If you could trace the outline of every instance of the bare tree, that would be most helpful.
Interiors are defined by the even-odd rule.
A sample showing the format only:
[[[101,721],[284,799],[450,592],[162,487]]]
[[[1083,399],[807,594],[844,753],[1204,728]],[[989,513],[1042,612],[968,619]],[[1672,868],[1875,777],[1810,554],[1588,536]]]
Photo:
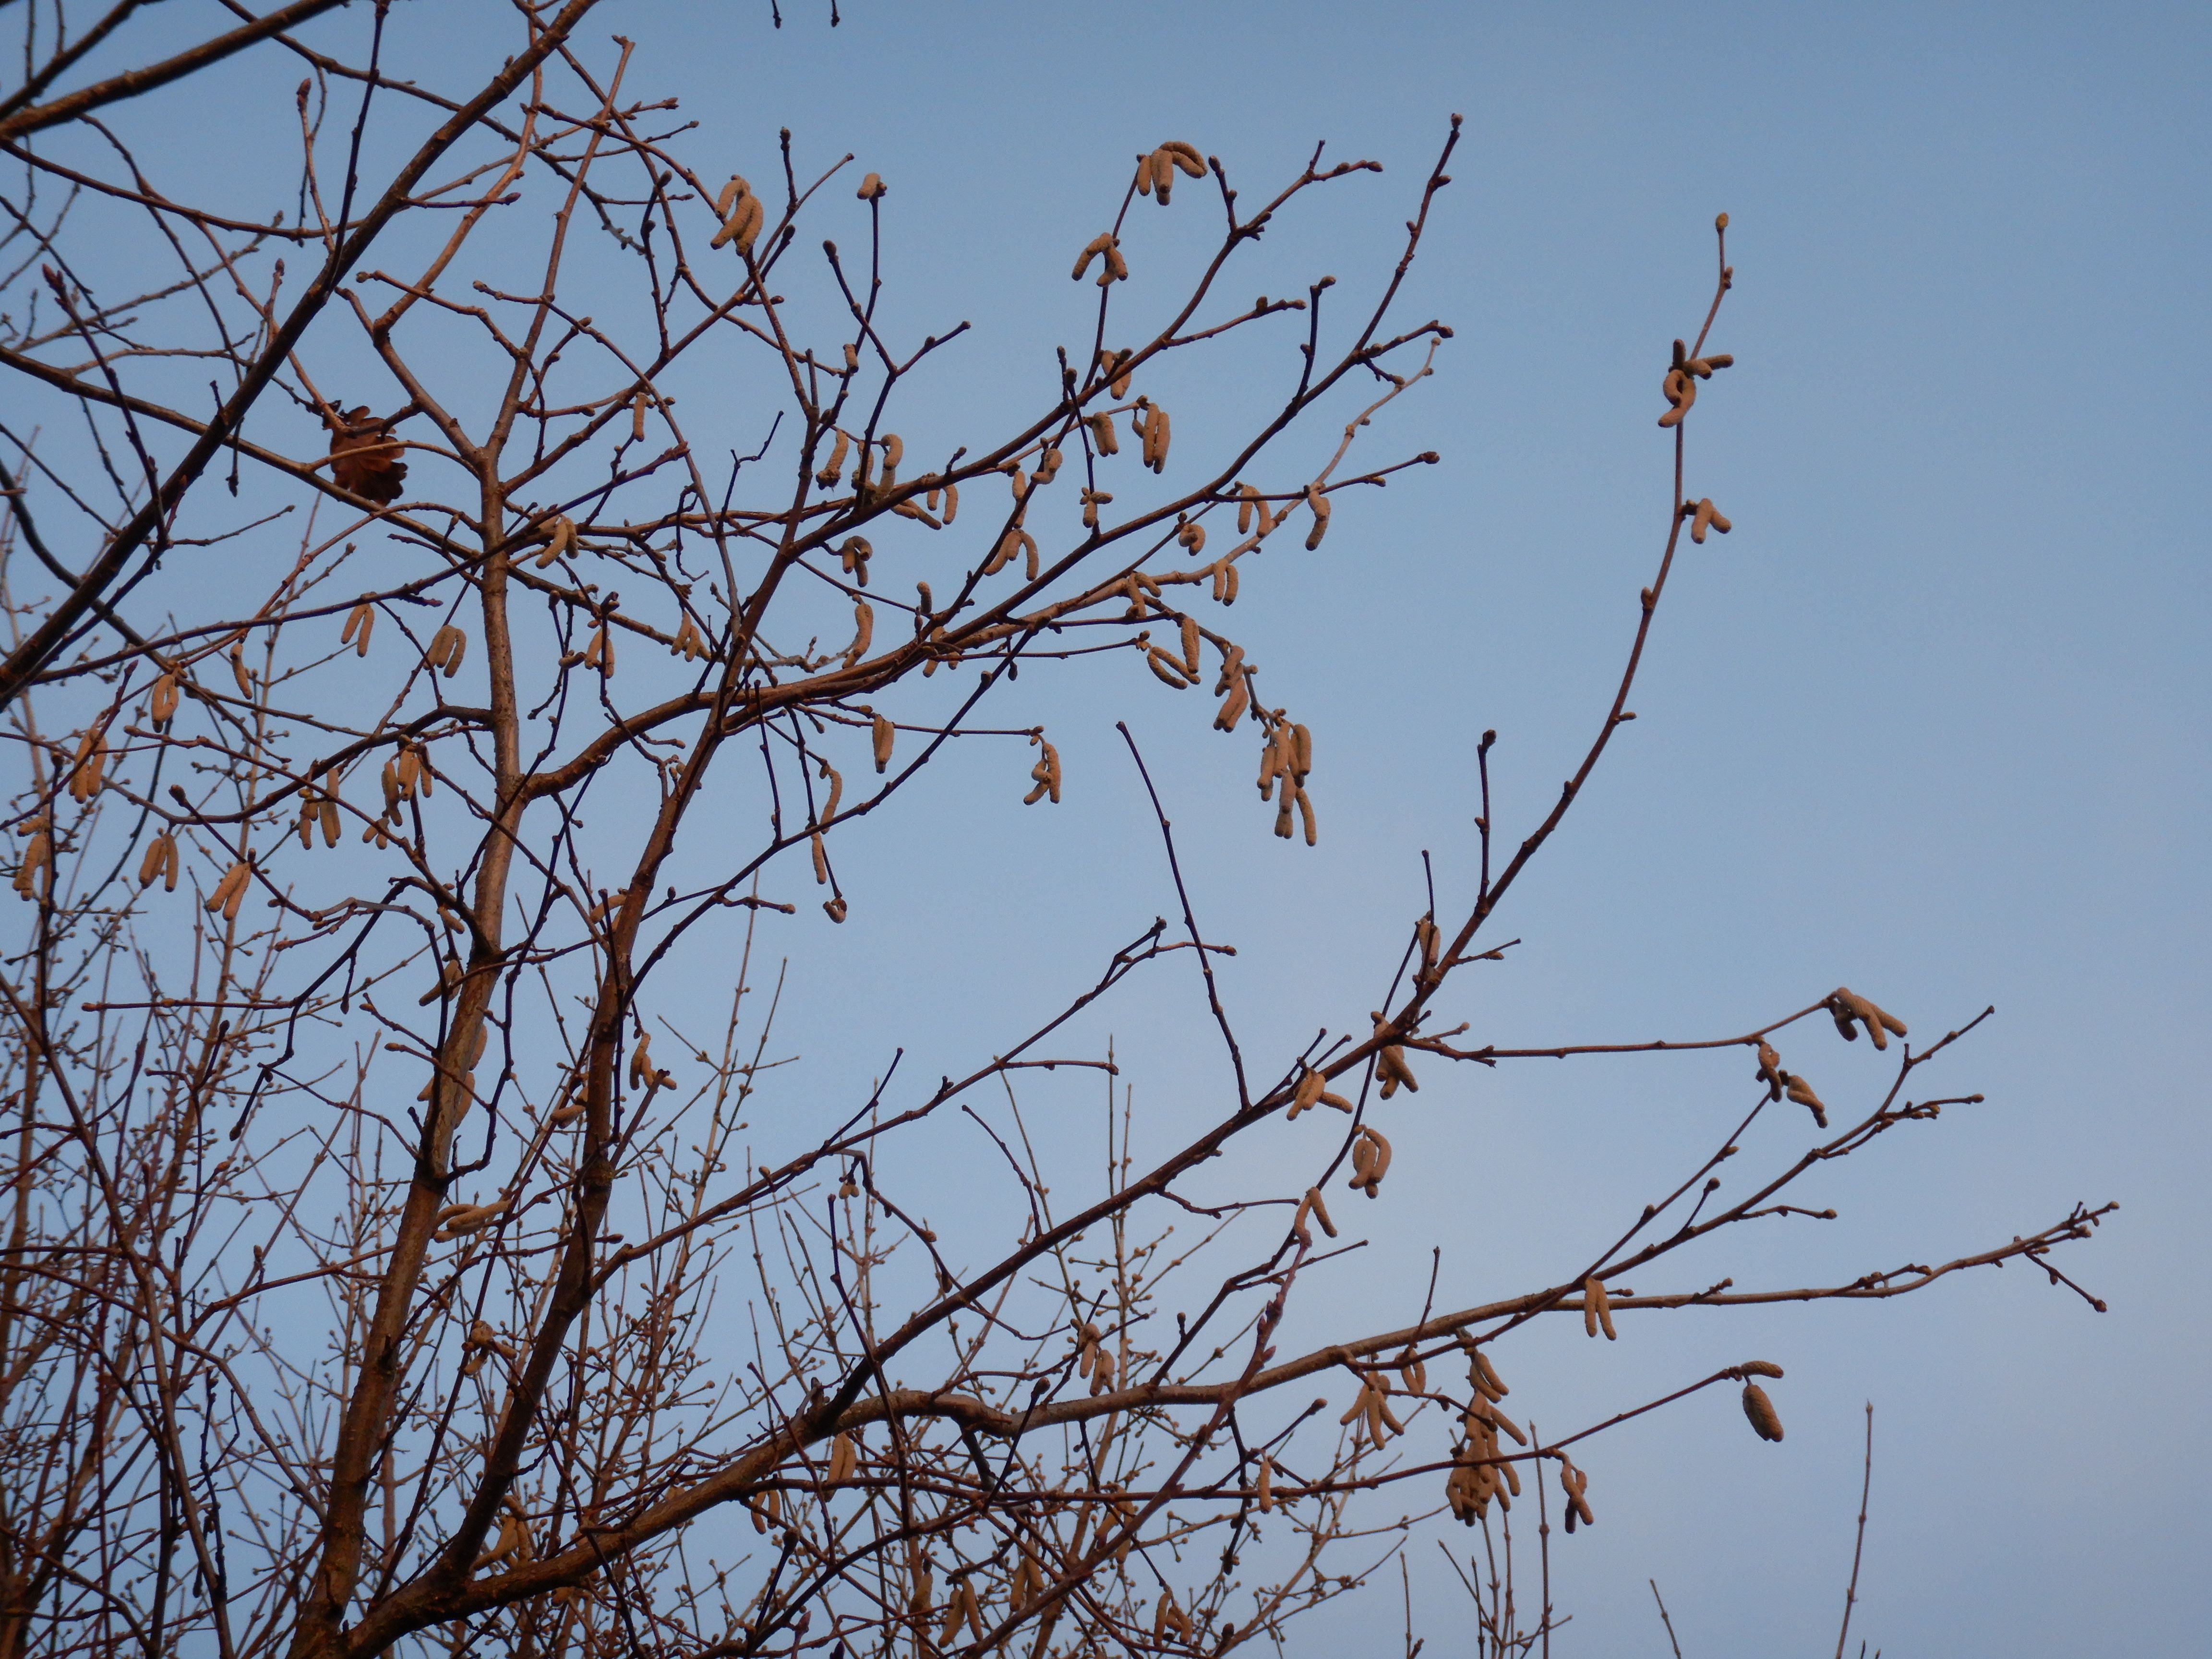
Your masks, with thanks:
[[[1248,243],[1377,164],[1323,161],[1249,202],[1222,161],[1177,140],[1151,149],[1073,266],[1096,311],[1024,419],[920,454],[923,367],[958,366],[964,324],[914,342],[882,326],[884,180],[783,148],[738,177],[691,153],[673,103],[629,87],[629,48],[579,37],[593,0],[516,4],[514,56],[461,93],[387,76],[384,6],[347,21],[343,58],[296,33],[328,0],[291,5],[134,73],[59,91],[89,45],[128,40],[129,0],[71,39],[52,0],[20,17],[29,78],[0,108],[6,155],[4,602],[17,921],[3,971],[8,1239],[0,1267],[0,1657],[33,1651],[715,1653],[1225,1651],[1364,1582],[1431,1515],[1480,1528],[1480,1652],[1548,1645],[1550,1522],[1590,1523],[1585,1443],[1609,1425],[1725,1382],[1762,1437],[1782,1436],[1765,1362],[1737,1364],[1553,1434],[1505,1407],[1511,1337],[1547,1315],[1612,1338],[1616,1318],[1698,1306],[1898,1297],[1970,1267],[2047,1258],[2106,1212],[2081,1208],[1978,1254],[1822,1285],[1629,1290],[1686,1247],[1794,1206],[1799,1178],[1964,1100],[1919,1084],[1962,1030],[1915,1048],[1899,1018],[1842,988],[1715,1038],[1535,1049],[1474,1042],[1435,1010],[1468,966],[1498,957],[1491,921],[1572,806],[1620,723],[1678,552],[1730,526],[1686,471],[1693,404],[1731,362],[1707,344],[1731,283],[1722,216],[1711,303],[1663,371],[1674,503],[1617,686],[1574,777],[1521,840],[1492,839],[1487,732],[1474,751],[1481,857],[1468,896],[1407,919],[1396,975],[1291,1054],[1241,1046],[1154,796],[1181,912],[1069,975],[1062,1012],[939,1084],[889,1075],[867,1096],[793,1113],[763,1163],[744,1115],[769,1085],[783,939],[846,919],[840,848],[956,740],[1016,750],[1038,807],[1062,793],[1055,744],[1007,708],[1019,670],[1116,653],[1136,685],[1212,690],[1212,726],[1259,761],[1255,835],[1316,841],[1315,742],[1225,629],[1258,553],[1322,547],[1339,503],[1437,455],[1366,456],[1367,422],[1430,374],[1450,329],[1395,314],[1458,137],[1455,117],[1373,305],[1340,319],[1324,276],[1296,298],[1225,299]],[[1389,1328],[1283,1352],[1274,1340],[1303,1273],[1352,1243],[1334,1214],[1389,1181],[1389,1103],[1441,1066],[1685,1047],[1743,1049],[1759,1073],[1735,1129],[1546,1280]],[[300,59],[298,210],[271,216],[163,175],[161,90],[240,50]],[[1057,1047],[1079,1013],[1159,962],[1191,966],[1231,1081],[1168,1157],[1139,1168],[1114,1056]],[[1271,330],[1288,368],[1232,441],[1180,442],[1148,382],[1164,361]],[[996,1150],[966,1200],[996,1220],[999,1255],[978,1264],[940,1252],[896,1150],[956,1115]],[[1088,1191],[1054,1196],[1015,1085],[1069,1067],[1100,1089],[1109,1158]],[[750,454],[686,425],[672,388],[708,352],[779,386],[783,413]],[[1887,1090],[1838,1115],[1781,1056],[1808,1019],[1899,1053]],[[699,935],[733,943],[720,1028],[690,1030],[656,1000]],[[1808,1111],[1820,1134],[1722,1201],[1716,1174],[1774,1110]],[[1285,1193],[1235,1159],[1254,1129],[1306,1116],[1309,1183]],[[1139,230],[1155,206],[1218,224],[1209,250],[1172,280]],[[750,1551],[713,1559],[698,1522],[749,1510]],[[1368,1516],[1360,1495],[1407,1482],[1431,1508],[1413,1520]],[[1281,439],[1341,422],[1323,466],[1289,471]],[[807,217],[866,224],[857,252],[800,236]]]

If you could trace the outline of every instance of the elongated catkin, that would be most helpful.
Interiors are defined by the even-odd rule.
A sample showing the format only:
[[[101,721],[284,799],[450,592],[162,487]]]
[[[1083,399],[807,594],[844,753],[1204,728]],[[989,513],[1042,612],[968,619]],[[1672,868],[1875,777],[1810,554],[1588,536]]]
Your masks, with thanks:
[[[1304,544],[1305,549],[1310,551],[1318,549],[1328,531],[1333,509],[1331,500],[1316,486],[1309,485],[1307,492],[1307,500],[1313,514],[1313,523]]]
[[[879,775],[884,773],[892,757],[895,737],[895,728],[891,721],[878,713],[872,717],[872,749],[875,769]]]

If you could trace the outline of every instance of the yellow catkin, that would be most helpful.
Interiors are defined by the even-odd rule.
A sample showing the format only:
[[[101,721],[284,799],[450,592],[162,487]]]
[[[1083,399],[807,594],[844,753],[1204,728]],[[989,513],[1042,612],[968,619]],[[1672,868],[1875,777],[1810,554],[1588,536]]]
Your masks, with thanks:
[[[1158,647],[1147,647],[1146,660],[1155,676],[1170,687],[1177,690],[1187,689],[1191,683],[1182,676],[1173,660]]]
[[[1757,1383],[1746,1382],[1742,1396],[1742,1407],[1747,1419],[1760,1438],[1771,1442],[1780,1442],[1785,1437],[1783,1425],[1769,1396]]]
[[[341,637],[341,644],[355,644],[357,657],[367,656],[376,613],[370,603],[363,601],[354,607],[349,613]]]
[[[1175,173],[1173,160],[1164,149],[1152,151],[1147,161],[1152,191],[1161,206],[1168,206]]]
[[[1134,350],[1124,349],[1112,355],[1112,364],[1109,390],[1111,396],[1118,400],[1128,395],[1133,368]]]
[[[234,921],[249,884],[252,867],[248,862],[241,860],[234,864],[218,883],[205,902],[204,908],[210,914],[219,913],[226,922]]]
[[[1262,1454],[1255,1489],[1255,1507],[1263,1514],[1271,1513],[1274,1506],[1272,1464],[1268,1455]]]
[[[886,191],[879,174],[871,172],[866,174],[856,192],[857,199],[872,202],[880,199]]]
[[[884,774],[892,756],[895,736],[895,727],[890,720],[878,714],[872,717],[872,749],[875,769],[878,774]]]
[[[14,889],[21,898],[31,901],[39,896],[38,873],[50,868],[52,861],[52,838],[47,830],[39,829],[27,845],[13,880]]]
[[[1607,1340],[1618,1340],[1612,1317],[1608,1296],[1602,1283],[1594,1277],[1584,1281],[1584,1308],[1586,1334],[1594,1338],[1601,1331]]]
[[[648,404],[646,392],[641,390],[634,394],[632,401],[632,438],[634,441],[642,441],[646,434],[646,420]]]
[[[717,248],[733,244],[741,255],[749,253],[764,222],[765,210],[759,198],[748,191],[735,198],[732,209],[710,241],[710,247]]]
[[[138,879],[142,888],[149,886],[161,874],[168,838],[166,833],[157,835],[149,840],[140,867]]]
[[[572,520],[563,514],[555,518],[550,527],[546,548],[536,559],[536,567],[541,569],[547,568],[574,550],[576,539],[576,527]]]
[[[854,641],[843,654],[843,664],[848,668],[852,667],[865,656],[872,642],[874,621],[873,610],[864,599],[855,604],[856,632]]]
[[[1338,1237],[1338,1231],[1328,1212],[1323,1196],[1319,1188],[1309,1188],[1305,1196],[1313,1218],[1319,1224],[1326,1236],[1333,1238]]]
[[[1791,1102],[1804,1105],[1813,1112],[1817,1127],[1824,1128],[1828,1126],[1825,1104],[1802,1077],[1785,1073],[1780,1074],[1786,1081],[1786,1096]]]
[[[1300,1078],[1294,1089],[1292,1099],[1285,1115],[1287,1119],[1292,1120],[1316,1103],[1326,1085],[1325,1075],[1316,1068],[1308,1067]]]
[[[848,436],[840,428],[836,432],[830,457],[816,475],[816,483],[823,488],[834,487],[839,481],[849,446]]]
[[[155,682],[149,697],[149,714],[157,729],[165,729],[173,717],[179,701],[178,680],[173,673],[164,672]]]
[[[726,218],[738,198],[749,192],[750,187],[746,180],[738,175],[732,174],[722,188],[716,199],[714,210],[718,218]]]
[[[828,1479],[833,1484],[840,1484],[850,1479],[857,1466],[857,1449],[850,1436],[841,1432],[834,1440],[828,1464]]]
[[[1040,732],[1032,732],[1030,739],[1041,748],[1040,757],[1030,773],[1034,787],[1024,798],[1024,805],[1033,805],[1048,795],[1053,803],[1058,804],[1060,799],[1060,763],[1055,747],[1044,739]]]
[[[835,820],[842,794],[842,776],[825,759],[821,763],[818,775],[828,781],[830,787],[828,794],[818,821],[826,824]]]
[[[1073,278],[1079,281],[1085,276],[1093,258],[1102,254],[1110,254],[1115,246],[1115,240],[1110,233],[1102,233],[1085,246],[1073,270]]]
[[[1163,143],[1158,152],[1168,155],[1174,165],[1189,177],[1200,178],[1205,176],[1207,169],[1204,160],[1196,148],[1186,142],[1171,140]]]
[[[1327,532],[1333,507],[1328,497],[1321,491],[1318,486],[1309,485],[1305,496],[1313,513],[1313,525],[1304,544],[1308,551],[1317,550]]]
[[[1177,542],[1194,556],[1201,553],[1207,536],[1204,526],[1194,521],[1182,525],[1177,532]]]
[[[230,648],[228,656],[234,679],[241,696],[250,698],[253,696],[253,681],[244,663],[244,643],[242,639]]]
[[[1165,409],[1154,404],[1146,428],[1147,465],[1157,473],[1163,471],[1168,459],[1170,438],[1170,417]]]
[[[829,870],[823,839],[817,830],[809,836],[814,874],[817,884],[829,884]]]
[[[1510,1393],[1487,1356],[1478,1347],[1472,1354],[1471,1365],[1480,1386],[1490,1400],[1500,1400]]]
[[[1103,289],[1114,282],[1127,280],[1129,273],[1128,266],[1118,246],[1108,247],[1105,252],[1105,267],[1097,279],[1097,285]]]
[[[1296,789],[1297,802],[1301,818],[1304,842],[1310,848],[1317,845],[1317,819],[1316,811],[1305,789],[1298,786]],[[1417,1086],[1411,1084],[1410,1073],[1406,1073],[1405,1079],[1410,1086]]]
[[[1085,423],[1090,431],[1093,443],[1098,453],[1103,456],[1115,455],[1120,452],[1115,425],[1110,415],[1100,413],[1085,418]]]

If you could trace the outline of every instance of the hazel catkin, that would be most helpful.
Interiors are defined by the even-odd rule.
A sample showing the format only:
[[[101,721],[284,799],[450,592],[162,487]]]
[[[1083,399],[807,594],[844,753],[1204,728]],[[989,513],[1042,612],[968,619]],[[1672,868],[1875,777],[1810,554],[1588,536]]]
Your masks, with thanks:
[[[1784,1437],[1784,1428],[1771,1400],[1763,1389],[1754,1382],[1746,1382],[1741,1401],[1744,1413],[1760,1438],[1771,1442],[1781,1442]]]

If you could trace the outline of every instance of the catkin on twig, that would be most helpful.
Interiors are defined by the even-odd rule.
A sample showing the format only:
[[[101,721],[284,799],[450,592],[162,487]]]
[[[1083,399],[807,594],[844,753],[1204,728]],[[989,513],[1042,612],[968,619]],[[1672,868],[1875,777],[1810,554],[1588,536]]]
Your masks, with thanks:
[[[895,738],[895,727],[890,720],[879,713],[872,716],[872,751],[876,773],[880,775],[885,772],[892,755]]]
[[[156,679],[149,696],[149,714],[156,730],[165,730],[173,718],[179,701],[179,683],[174,672],[164,672]]]
[[[535,562],[538,569],[546,568],[574,549],[576,543],[576,527],[573,520],[565,515],[559,515],[554,519],[550,527],[545,550],[538,556]]]
[[[1794,1103],[1807,1106],[1813,1112],[1817,1127],[1826,1128],[1828,1122],[1825,1104],[1802,1077],[1784,1072],[1779,1074],[1785,1083],[1787,1097]]]
[[[1173,690],[1188,689],[1191,682],[1182,676],[1173,659],[1157,647],[1147,647],[1146,653],[1146,660],[1155,676]]]
[[[885,193],[886,187],[879,174],[871,172],[866,174],[856,192],[857,199],[872,202],[878,200]]]
[[[1846,988],[1838,987],[1828,1000],[1828,1006],[1840,1033],[1849,1041],[1856,1038],[1852,1022],[1854,1018],[1864,1024],[1876,1049],[1886,1049],[1888,1042],[1885,1032],[1902,1037],[1908,1034],[1906,1026],[1896,1017]]]
[[[830,457],[815,476],[817,484],[824,488],[834,487],[839,481],[849,447],[849,436],[842,429],[836,429]]]
[[[1079,280],[1085,276],[1093,258],[1103,254],[1110,254],[1115,246],[1115,240],[1110,233],[1101,233],[1083,248],[1072,272],[1073,279]]]
[[[240,860],[230,866],[205,901],[204,908],[210,914],[219,913],[226,922],[234,921],[250,881],[252,866],[248,860]]]
[[[1746,1382],[1742,1396],[1742,1407],[1755,1432],[1763,1439],[1771,1442],[1781,1442],[1784,1437],[1783,1425],[1769,1396],[1757,1383]]]
[[[1585,1280],[1583,1287],[1583,1308],[1586,1335],[1595,1338],[1601,1329],[1607,1340],[1618,1340],[1612,1317],[1608,1297],[1603,1284],[1593,1276]]]
[[[365,599],[349,611],[341,637],[341,645],[354,643],[358,658],[367,656],[376,614],[374,605]]]
[[[1054,805],[1060,801],[1060,763],[1056,749],[1038,732],[1031,733],[1031,741],[1040,746],[1042,752],[1039,759],[1030,773],[1034,787],[1024,798],[1024,805],[1032,805],[1048,795]]]
[[[849,669],[857,664],[866,654],[872,642],[874,621],[872,609],[864,599],[855,604],[856,632],[854,641],[842,654],[843,665]]]
[[[1318,549],[1328,529],[1333,506],[1328,495],[1322,492],[1318,485],[1309,484],[1306,492],[1306,499],[1313,515],[1313,523],[1304,544],[1305,549],[1310,551]]]

